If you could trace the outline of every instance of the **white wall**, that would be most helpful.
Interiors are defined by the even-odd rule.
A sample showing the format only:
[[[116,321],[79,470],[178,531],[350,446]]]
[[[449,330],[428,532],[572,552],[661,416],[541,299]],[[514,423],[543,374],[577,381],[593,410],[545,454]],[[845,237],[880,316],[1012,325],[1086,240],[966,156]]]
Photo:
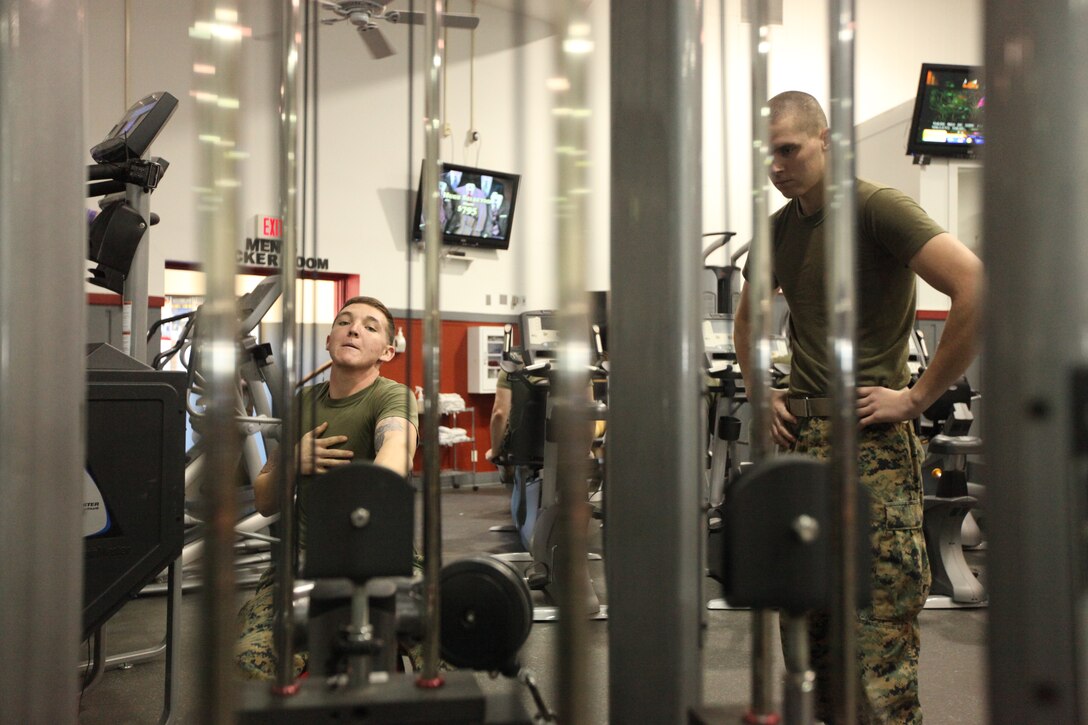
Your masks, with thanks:
[[[506,313],[555,305],[555,223],[551,211],[555,174],[550,95],[543,85],[553,69],[554,35],[547,18],[548,0],[490,5],[485,1],[477,6],[482,23],[476,32],[475,93],[470,92],[469,32],[449,30],[446,112],[453,133],[442,145],[443,159],[523,174],[510,251],[468,251],[466,259],[442,262],[442,310],[469,314]],[[414,121],[408,119],[408,27],[382,24],[382,31],[399,53],[384,60],[371,59],[350,25],[320,27],[317,181],[318,256],[329,257],[331,271],[359,273],[363,290],[397,308],[422,306],[421,259],[406,247],[406,216],[414,196],[423,148],[421,59],[416,63]],[[123,98],[124,0],[97,0],[89,5],[87,148],[102,138],[130,102],[153,90],[170,90],[182,104],[152,151],[172,164],[152,203],[164,222],[153,230],[151,294],[162,294],[161,268],[166,259],[196,261],[200,256],[191,188],[195,187],[196,132],[188,29],[193,20],[191,2],[132,3],[128,98]],[[913,98],[922,61],[981,62],[981,0],[862,0],[858,4],[856,122],[864,121]],[[703,229],[737,231],[739,243],[751,237],[748,27],[739,21],[741,0],[705,0]],[[278,212],[275,109],[277,100],[276,21],[270,14],[271,2],[243,2],[241,23],[253,28],[253,37],[245,43],[244,133],[238,144],[251,154],[244,164],[243,215]],[[797,87],[827,103],[827,0],[784,0],[784,24],[774,30],[770,70],[771,93]],[[591,213],[590,288],[608,287],[608,142],[611,124],[608,112],[608,1],[596,0],[591,5],[596,46],[592,82],[592,177],[596,201]],[[726,137],[722,125],[720,16],[725,9]],[[471,113],[482,140],[465,148]],[[523,300],[517,308],[496,304],[502,294]],[[527,6],[540,18],[512,12]],[[459,2],[453,11],[467,11],[468,2]],[[414,29],[418,50],[423,30]],[[242,225],[239,241],[250,231]]]
[[[125,32],[125,0],[96,0],[88,5],[86,74],[88,111],[85,115],[85,145],[88,149],[103,139],[130,104],[152,92],[167,91],[179,99],[179,106],[150,151],[171,164],[151,199],[152,210],[160,215],[161,223],[151,229],[149,293],[163,295],[163,272],[165,260],[198,261],[200,256],[194,189],[198,184],[196,102],[191,96],[193,58],[189,30],[195,18],[191,2],[130,2],[129,43],[126,95]],[[246,41],[240,74],[242,81],[239,113],[243,125],[237,148],[250,154],[242,164],[242,205],[247,215],[277,212],[275,114],[278,71],[276,58],[278,21],[267,12],[271,3],[247,3],[261,13],[245,13],[240,22],[252,28],[252,38]],[[104,292],[101,288],[87,286],[88,291]]]
[[[980,0],[917,0],[908,4],[891,0],[858,0],[855,75],[855,123],[861,123],[914,98],[922,62],[982,64],[983,4]],[[738,232],[736,245],[751,237],[751,157],[749,25],[740,23],[741,0],[707,0],[705,7],[705,36],[704,71],[706,75],[704,185],[704,225],[708,231],[727,228]],[[769,64],[769,94],[801,89],[814,95],[827,110],[829,98],[828,8],[826,0],[783,0],[783,24],[772,30]],[[723,191],[720,143],[712,137],[721,135],[720,88],[721,45],[719,26],[723,4],[726,18],[726,53],[728,149],[728,205]],[[772,189],[771,209],[785,201]],[[905,155],[905,137],[898,152]]]

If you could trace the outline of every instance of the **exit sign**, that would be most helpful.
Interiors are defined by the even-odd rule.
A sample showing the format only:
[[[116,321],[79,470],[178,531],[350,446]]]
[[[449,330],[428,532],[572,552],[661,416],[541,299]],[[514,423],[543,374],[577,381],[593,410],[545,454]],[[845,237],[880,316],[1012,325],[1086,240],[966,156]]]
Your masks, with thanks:
[[[254,237],[264,239],[282,239],[282,220],[277,217],[261,215],[255,215]]]

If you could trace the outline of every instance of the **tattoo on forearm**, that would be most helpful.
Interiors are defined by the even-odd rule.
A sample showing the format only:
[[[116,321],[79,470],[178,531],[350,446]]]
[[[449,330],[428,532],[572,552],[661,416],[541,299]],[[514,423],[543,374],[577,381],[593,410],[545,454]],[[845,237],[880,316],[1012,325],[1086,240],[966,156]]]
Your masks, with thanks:
[[[375,454],[380,451],[385,441],[386,433],[393,431],[405,431],[405,426],[404,421],[397,419],[385,419],[379,422],[375,430],[374,443]]]

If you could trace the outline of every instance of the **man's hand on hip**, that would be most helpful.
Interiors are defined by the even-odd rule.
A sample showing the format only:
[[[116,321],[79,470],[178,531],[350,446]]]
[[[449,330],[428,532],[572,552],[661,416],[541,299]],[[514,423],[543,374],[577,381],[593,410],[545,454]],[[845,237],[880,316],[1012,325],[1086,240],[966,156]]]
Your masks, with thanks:
[[[857,387],[857,413],[859,421],[859,428],[882,423],[896,423],[916,418],[920,414],[912,397],[910,388],[895,390],[884,387]]]

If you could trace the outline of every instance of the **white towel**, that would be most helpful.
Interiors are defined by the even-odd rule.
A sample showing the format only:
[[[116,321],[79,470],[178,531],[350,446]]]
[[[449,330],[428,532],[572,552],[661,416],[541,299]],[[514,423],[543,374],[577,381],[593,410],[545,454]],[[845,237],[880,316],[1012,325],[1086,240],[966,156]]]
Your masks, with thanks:
[[[466,407],[465,402],[461,395],[456,393],[439,393],[439,411],[443,414],[459,412],[465,411]]]
[[[462,442],[466,442],[471,440],[466,429],[462,428],[451,428],[444,426],[439,426],[438,432],[439,434],[439,444],[443,446],[447,446]]]

